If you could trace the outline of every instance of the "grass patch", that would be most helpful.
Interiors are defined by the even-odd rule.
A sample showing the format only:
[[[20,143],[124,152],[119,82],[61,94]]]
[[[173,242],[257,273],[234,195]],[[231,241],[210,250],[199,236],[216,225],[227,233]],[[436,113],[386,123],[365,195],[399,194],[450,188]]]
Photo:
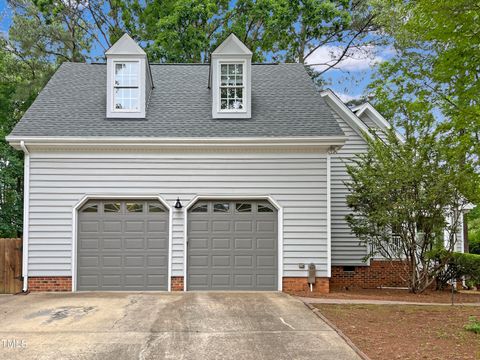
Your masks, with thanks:
[[[464,328],[469,331],[473,332],[477,334],[480,334],[480,321],[475,317],[473,316],[469,318],[469,322],[468,323]]]

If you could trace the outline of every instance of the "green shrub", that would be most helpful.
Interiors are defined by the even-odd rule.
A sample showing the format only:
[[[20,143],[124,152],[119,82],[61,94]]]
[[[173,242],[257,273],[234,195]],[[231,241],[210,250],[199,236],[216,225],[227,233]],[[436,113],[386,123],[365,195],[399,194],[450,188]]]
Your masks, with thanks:
[[[429,254],[431,259],[448,264],[445,269],[445,270],[438,274],[437,279],[437,288],[442,288],[452,279],[459,279],[464,276],[468,279],[470,283],[480,284],[480,255],[467,253],[449,252],[444,249],[438,249]]]
[[[464,327],[467,331],[471,331],[477,334],[480,334],[480,322],[476,317],[472,316],[469,318],[469,322]]]

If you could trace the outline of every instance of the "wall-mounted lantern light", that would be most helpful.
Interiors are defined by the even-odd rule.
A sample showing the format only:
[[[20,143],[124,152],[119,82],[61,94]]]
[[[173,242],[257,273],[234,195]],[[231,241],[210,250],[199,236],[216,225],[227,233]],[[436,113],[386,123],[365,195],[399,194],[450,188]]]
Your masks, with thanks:
[[[178,210],[182,209],[183,206],[182,205],[179,198],[178,197],[174,206],[174,208]]]

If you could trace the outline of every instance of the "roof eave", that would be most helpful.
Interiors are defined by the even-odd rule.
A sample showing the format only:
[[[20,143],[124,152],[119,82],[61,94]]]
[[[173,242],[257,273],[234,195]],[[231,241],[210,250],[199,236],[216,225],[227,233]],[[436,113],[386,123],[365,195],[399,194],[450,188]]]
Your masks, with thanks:
[[[164,138],[160,137],[103,137],[99,136],[85,137],[70,137],[66,136],[58,137],[28,136],[7,136],[6,139],[13,147],[20,150],[22,141],[28,146],[82,146],[123,147],[127,148],[132,147],[140,147],[149,148],[153,147],[172,148],[225,147],[287,147],[291,146],[312,147],[333,147],[338,148],[344,145],[347,138],[346,136],[327,136],[305,137],[251,137],[237,138],[233,137],[209,138],[173,137]]]

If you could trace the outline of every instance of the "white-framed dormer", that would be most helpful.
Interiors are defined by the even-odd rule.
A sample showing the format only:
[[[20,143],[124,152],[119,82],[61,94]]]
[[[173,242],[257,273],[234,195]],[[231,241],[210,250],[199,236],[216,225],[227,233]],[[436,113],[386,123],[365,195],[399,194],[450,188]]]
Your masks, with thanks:
[[[145,118],[148,98],[153,87],[153,83],[146,53],[143,50],[128,34],[124,34],[111,48],[106,51],[107,67],[107,81],[106,118]]]
[[[230,34],[215,50],[211,56],[211,75],[212,105],[212,118],[251,118],[251,63],[252,53],[234,34]]]

